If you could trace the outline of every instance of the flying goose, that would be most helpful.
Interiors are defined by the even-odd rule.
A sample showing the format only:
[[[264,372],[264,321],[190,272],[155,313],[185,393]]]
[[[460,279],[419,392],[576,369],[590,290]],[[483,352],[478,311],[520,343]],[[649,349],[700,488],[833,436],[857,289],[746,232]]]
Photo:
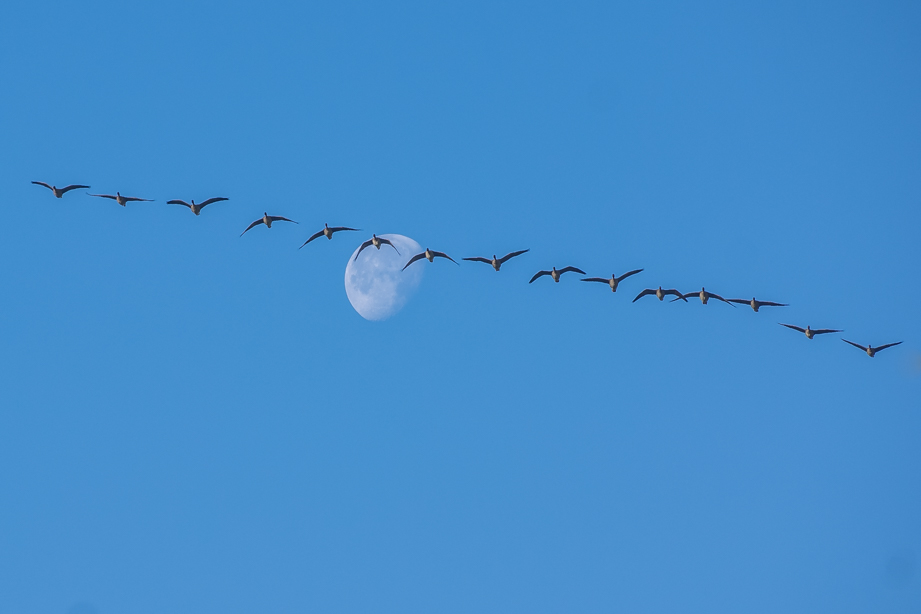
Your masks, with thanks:
[[[512,252],[501,258],[497,258],[494,254],[491,260],[486,258],[480,257],[462,258],[466,261],[472,261],[485,263],[489,264],[498,272],[503,264],[512,258],[523,254],[529,251],[529,249]]]
[[[124,207],[129,202],[152,202],[152,199],[147,199],[131,197],[122,196],[118,191],[115,195],[97,194],[89,194],[90,196],[106,198],[111,199],[115,201],[120,205]]]
[[[877,352],[881,351],[888,348],[901,344],[902,342],[897,342],[884,345],[877,347],[868,346],[866,347],[860,345],[844,339],[841,340],[849,344],[866,352],[869,357],[873,358]]]
[[[445,258],[457,264],[450,256],[442,252],[433,251],[428,248],[425,251],[412,257],[403,268],[404,271],[409,266],[420,259],[425,258],[430,262],[433,262],[434,258],[437,257]]]
[[[555,282],[559,283],[561,275],[567,272],[576,272],[583,275],[586,273],[579,268],[571,266],[558,270],[553,267],[550,271],[544,270],[538,272],[530,279],[529,283],[533,283],[537,279],[548,274]]]
[[[683,300],[687,302],[686,298],[680,292],[675,289],[667,289],[663,290],[660,285],[657,289],[646,289],[641,292],[634,298],[632,302],[635,302],[641,298],[648,295],[654,295],[661,301],[663,301],[665,296],[672,295],[678,297],[674,300]]]
[[[342,231],[357,231],[358,229],[347,227],[336,227],[330,228],[326,223],[323,229],[312,235],[299,249],[305,246],[312,241],[322,236],[326,236],[327,239],[331,240],[334,233]]]
[[[733,303],[716,294],[706,291],[703,286],[699,292],[691,292],[683,295],[682,298],[686,299],[690,297],[699,297],[702,304],[706,305],[711,298],[714,298],[730,305],[734,307]],[[676,297],[672,302],[678,300]]]
[[[779,323],[780,325],[799,332],[804,333],[807,338],[811,340],[816,335],[842,332],[841,330],[831,329],[812,329],[808,326],[804,329],[794,325]]]
[[[593,277],[594,278],[584,278],[580,280],[586,282],[598,282],[607,284],[611,288],[612,292],[616,292],[619,283],[628,277],[634,275],[643,271],[645,269],[638,269],[626,273],[619,277],[614,275],[609,279]]]
[[[759,301],[754,298],[750,300],[740,299],[728,299],[728,302],[747,305],[751,306],[754,311],[758,312],[761,307],[766,306],[775,306],[780,307],[789,306],[786,304],[782,304],[774,302],[763,301]]]
[[[179,199],[167,201],[167,204],[173,204],[185,206],[191,210],[196,216],[200,215],[201,210],[208,205],[217,202],[230,200],[228,198],[222,197],[214,197],[216,198],[211,198],[201,203],[196,204],[194,200],[189,203]]]
[[[249,230],[255,226],[261,224],[265,224],[269,228],[271,228],[273,222],[280,221],[291,222],[297,224],[297,222],[281,216],[270,216],[265,212],[263,217],[253,222],[241,233],[241,237]]]
[[[355,256],[354,260],[356,260],[362,251],[368,247],[373,246],[379,250],[380,250],[382,245],[389,245],[400,255],[399,250],[393,245],[391,241],[385,238],[380,238],[373,234],[372,238],[362,243],[358,251]]]
[[[90,186],[76,184],[67,186],[63,188],[57,188],[56,186],[50,185],[44,182],[37,181],[33,181],[30,183],[46,187],[51,190],[56,198],[61,198],[69,191],[76,189],[89,189]]]

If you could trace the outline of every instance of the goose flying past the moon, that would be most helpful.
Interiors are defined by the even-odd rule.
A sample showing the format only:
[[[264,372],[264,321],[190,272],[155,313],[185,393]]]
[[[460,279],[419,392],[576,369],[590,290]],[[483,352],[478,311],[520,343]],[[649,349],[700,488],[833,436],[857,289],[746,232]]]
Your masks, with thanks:
[[[869,357],[873,358],[877,352],[881,351],[890,347],[896,346],[902,343],[901,341],[880,346],[875,348],[869,345],[865,347],[853,342],[843,339],[841,340],[855,347],[860,349],[866,353]]]
[[[544,270],[540,271],[533,276],[528,283],[532,283],[537,279],[543,276],[550,276],[554,282],[559,282],[562,275],[568,272],[574,272],[585,275],[585,272],[578,268],[571,266],[558,270],[553,267],[550,271]]]
[[[406,263],[402,270],[404,270],[415,262],[423,258],[427,259],[429,262],[433,262],[435,257],[445,258],[457,264],[458,263],[445,253],[431,250],[427,247],[425,251],[414,256]]]
[[[528,249],[512,252],[501,258],[497,258],[495,253],[491,259],[480,257],[463,258],[463,260],[468,261],[480,262],[489,264],[498,272],[500,269],[502,264],[513,258],[521,255],[529,251]]]
[[[297,224],[297,222],[281,216],[270,216],[265,212],[263,217],[251,223],[240,235],[242,237],[247,231],[260,224],[265,224],[267,228],[271,228],[273,222],[281,221],[294,223]]]
[[[784,307],[789,305],[785,304],[782,304],[774,302],[764,301],[759,301],[754,298],[750,300],[740,299],[728,299],[728,302],[733,303],[748,305],[757,313],[761,307],[766,306]]]
[[[608,284],[612,292],[616,292],[620,282],[629,277],[643,271],[645,269],[638,269],[626,273],[618,277],[614,275],[609,279],[593,277],[594,278],[585,278],[580,281],[587,282],[596,282]]]
[[[677,297],[675,300],[683,300],[687,302],[686,298],[681,293],[675,289],[662,289],[661,286],[656,289],[649,288],[642,291],[634,298],[632,302],[635,302],[641,298],[648,295],[654,295],[661,301],[663,301],[665,297],[671,295]]]
[[[816,335],[842,332],[841,330],[833,329],[811,329],[808,325],[805,329],[794,325],[779,323],[780,325],[799,332],[804,333],[807,338],[811,340]]]
[[[167,201],[167,204],[173,204],[185,206],[191,210],[196,216],[200,215],[201,210],[206,206],[213,203],[230,200],[228,198],[222,197],[214,197],[216,198],[211,198],[201,203],[197,203],[193,200],[189,203],[179,199]]]
[[[382,245],[389,245],[396,251],[398,255],[400,254],[399,250],[388,239],[379,237],[373,234],[372,238],[362,243],[358,251],[355,256],[354,260],[357,260],[362,251],[368,247],[373,246],[379,250],[380,250]]]
[[[91,196],[105,198],[110,199],[116,201],[120,205],[124,207],[129,202],[152,202],[152,199],[146,199],[133,197],[129,197],[123,196],[118,191],[116,195],[96,194],[88,194]]]
[[[713,298],[726,303],[734,307],[733,303],[714,293],[708,292],[702,287],[699,292],[695,291],[683,295],[682,298],[686,299],[692,297],[699,297],[702,304],[706,305],[711,298]],[[672,302],[678,300],[676,297]]]
[[[75,189],[89,189],[91,186],[74,184],[61,188],[57,188],[56,186],[50,185],[44,182],[36,181],[32,181],[31,183],[45,187],[52,191],[55,197],[60,199],[68,192]]]
[[[334,233],[342,231],[356,231],[360,230],[348,227],[328,227],[328,224],[325,224],[323,229],[312,235],[299,249],[300,249],[321,236],[324,236],[331,241]]]

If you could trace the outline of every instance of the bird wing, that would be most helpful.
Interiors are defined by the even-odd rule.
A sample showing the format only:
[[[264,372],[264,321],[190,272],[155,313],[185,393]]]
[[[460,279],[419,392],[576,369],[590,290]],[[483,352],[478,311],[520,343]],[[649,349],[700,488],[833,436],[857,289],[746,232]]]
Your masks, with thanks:
[[[902,343],[901,341],[884,345],[875,348],[875,351],[878,352],[882,350],[886,349],[890,347],[896,346]]]
[[[225,197],[214,197],[216,198],[211,198],[199,204],[199,208],[202,208],[208,205],[217,202],[230,200]]]
[[[399,256],[401,254],[400,253],[398,249],[394,246],[390,240],[378,237],[379,241],[383,244],[385,244],[389,245],[396,251]]]
[[[406,264],[403,268],[402,270],[404,270],[413,263],[425,257],[425,253],[423,252],[412,257]]]
[[[675,289],[670,289],[666,290],[663,290],[663,295],[673,295],[687,302],[687,300],[684,295]]]
[[[97,194],[88,194],[88,195],[96,197],[109,198],[107,199],[117,200],[117,197],[113,195]]]
[[[867,351],[868,348],[847,340],[846,339],[842,339],[842,341],[862,350],[863,351]]]
[[[167,204],[174,204],[186,206],[186,207],[191,208],[191,205],[182,200],[176,199],[174,200],[167,201]]]
[[[577,267],[569,266],[558,271],[558,273],[562,275],[563,273],[570,272],[577,272],[577,273],[585,275],[586,273]]]
[[[325,233],[321,230],[310,237],[299,249],[305,246],[312,241],[316,239],[324,234]]]
[[[757,303],[761,306],[789,306],[786,304],[782,304],[774,302],[761,301],[757,301]]]
[[[75,184],[74,185],[70,185],[64,188],[60,189],[60,192],[63,194],[75,189],[88,189],[91,187],[90,186]]]
[[[372,240],[368,239],[366,242],[362,243],[358,251],[355,256],[354,260],[357,260],[358,257],[363,250],[372,245]]]
[[[821,334],[836,333],[843,332],[842,330],[832,329],[820,329],[811,331],[815,334]]]
[[[652,295],[656,294],[656,289],[646,289],[642,291],[633,299],[632,303],[633,302],[635,302],[641,298],[648,295]]]
[[[529,251],[529,249],[512,252],[499,259],[498,261],[500,265],[503,264],[510,259],[523,254]]]
[[[751,301],[750,300],[740,299],[727,299],[727,302],[740,304],[749,305]]]
[[[333,233],[343,231],[357,231],[360,229],[356,229],[348,227],[333,227],[328,229],[331,231],[329,232]]]
[[[598,282],[602,283],[609,284],[610,280],[609,279],[593,277],[594,278],[585,278],[581,279],[581,281],[588,282]]]
[[[637,269],[639,270],[634,270],[626,273],[618,278],[615,278],[615,281],[619,282],[631,276],[639,273],[643,271],[645,269]]]
[[[529,283],[532,283],[537,279],[541,277],[546,275],[550,275],[550,271],[547,271],[543,270],[545,271],[540,271],[537,273],[530,279]]]
[[[455,260],[446,254],[442,252],[436,252],[438,251],[434,252],[433,251],[433,256],[436,257],[440,257],[445,258],[455,263],[456,264],[458,264]]]
[[[43,186],[53,191],[53,187],[50,185],[44,182],[37,181],[33,181],[30,183],[38,185]]]
[[[490,259],[479,257],[473,257],[469,258],[462,258],[462,260],[469,261],[481,262],[489,264],[492,264],[492,261]]]
[[[152,202],[152,200],[151,199],[147,199],[132,197],[122,197],[123,200],[127,202]]]
[[[731,303],[727,300],[719,295],[710,292],[706,292],[706,296],[710,297],[711,298],[716,298],[716,299],[731,305]]]
[[[780,324],[780,325],[799,332],[804,333],[805,333],[805,329],[802,328],[794,325],[792,325],[781,323],[777,323]],[[812,331],[817,333],[820,331]],[[824,332],[828,332],[830,331],[826,331]]]
[[[264,220],[261,218],[251,223],[243,232],[240,236],[242,237],[247,231],[256,226],[260,224],[264,223]]]
[[[278,221],[283,221],[295,223],[297,224],[298,223],[294,221],[289,219],[282,216],[269,216],[269,220],[273,222]]]

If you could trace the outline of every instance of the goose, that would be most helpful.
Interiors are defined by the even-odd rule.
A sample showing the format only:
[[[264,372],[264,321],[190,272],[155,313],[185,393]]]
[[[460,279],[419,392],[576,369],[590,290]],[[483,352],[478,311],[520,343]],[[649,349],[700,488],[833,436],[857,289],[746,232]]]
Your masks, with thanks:
[[[342,231],[356,231],[360,230],[348,227],[336,227],[330,228],[326,223],[323,229],[312,235],[299,249],[302,248],[312,241],[322,236],[326,236],[327,239],[331,240],[334,233]]]
[[[699,292],[692,292],[682,295],[684,299],[695,296],[700,298],[702,304],[706,305],[711,298],[713,298],[726,303],[734,307],[734,304],[720,296],[716,294],[706,291],[703,286]],[[678,300],[676,297],[672,302]]]
[[[50,185],[44,182],[37,181],[33,181],[30,183],[46,187],[51,190],[56,198],[61,198],[69,191],[76,189],[89,189],[91,186],[74,184],[61,188],[57,188],[56,186]]]
[[[609,279],[593,277],[594,278],[584,278],[580,281],[587,282],[595,282],[606,283],[610,287],[612,292],[616,292],[620,282],[629,277],[643,271],[645,269],[638,269],[626,273],[618,277],[614,275]]]
[[[214,197],[216,198],[211,198],[201,203],[196,204],[194,200],[189,203],[179,199],[167,201],[167,204],[173,204],[185,206],[191,210],[196,216],[200,215],[201,210],[208,205],[217,202],[230,200],[228,198],[222,197]]]
[[[558,271],[554,266],[550,271],[544,270],[538,272],[530,279],[529,283],[533,283],[537,279],[546,275],[550,276],[554,282],[559,282],[562,275],[567,272],[576,272],[583,275],[586,273],[579,268],[571,266],[568,266]]]
[[[811,329],[808,325],[805,329],[794,325],[779,323],[780,325],[799,332],[804,333],[807,338],[811,340],[815,335],[844,332],[836,329]]]
[[[249,230],[255,226],[261,224],[265,224],[269,228],[271,228],[273,222],[280,221],[290,222],[297,224],[297,222],[281,216],[270,216],[265,212],[263,217],[253,222],[241,233],[241,237]]]
[[[380,238],[373,234],[372,238],[362,243],[358,251],[355,256],[354,260],[356,260],[362,251],[368,247],[373,246],[379,250],[380,250],[382,245],[389,245],[400,255],[399,250],[393,245],[391,241],[385,238]]]
[[[881,351],[890,347],[896,346],[902,343],[901,341],[880,346],[875,348],[869,345],[865,347],[853,342],[843,339],[841,340],[849,344],[866,352],[869,357],[873,358],[877,352]]]
[[[486,258],[480,257],[463,258],[463,260],[468,261],[480,262],[489,264],[498,272],[503,264],[512,258],[519,256],[529,251],[529,249],[512,252],[501,258],[497,258],[495,254],[493,256],[491,260]]]
[[[761,307],[766,306],[773,306],[782,307],[789,306],[786,304],[782,304],[774,302],[764,301],[759,301],[754,298],[750,300],[740,299],[728,299],[728,302],[732,303],[743,304],[751,306],[754,311],[758,312]]]
[[[661,301],[663,301],[665,296],[672,295],[677,297],[675,300],[681,299],[687,302],[686,298],[681,293],[675,289],[662,289],[660,285],[657,289],[646,289],[641,292],[634,298],[632,302],[635,302],[641,298],[648,295],[654,295]]]
[[[110,199],[114,200],[120,205],[124,207],[129,202],[152,202],[152,199],[147,199],[132,197],[121,196],[119,192],[117,192],[116,195],[97,194],[89,194],[90,196],[99,197]]]
[[[425,258],[432,263],[435,257],[439,257],[447,259],[457,264],[450,256],[442,252],[433,251],[428,248],[425,251],[412,257],[403,268],[404,271],[409,266],[420,259]]]

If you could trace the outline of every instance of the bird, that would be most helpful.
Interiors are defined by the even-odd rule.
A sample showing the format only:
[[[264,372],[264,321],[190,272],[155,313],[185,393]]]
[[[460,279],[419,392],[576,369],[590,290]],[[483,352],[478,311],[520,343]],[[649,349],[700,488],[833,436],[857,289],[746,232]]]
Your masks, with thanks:
[[[683,295],[682,298],[686,299],[694,296],[699,297],[702,304],[706,305],[711,298],[714,298],[730,305],[734,307],[734,306],[731,302],[716,294],[706,291],[703,286],[699,292],[691,292]],[[677,298],[671,302],[677,301]]]
[[[57,188],[56,186],[50,185],[44,182],[37,181],[33,181],[30,183],[43,186],[51,190],[56,198],[61,198],[69,191],[76,189],[89,189],[91,186],[74,184],[61,188]]]
[[[331,240],[334,233],[342,231],[357,231],[358,229],[347,227],[336,227],[330,228],[326,223],[323,229],[312,235],[299,249],[305,246],[312,241],[322,236],[326,236],[327,239]]]
[[[732,303],[743,304],[751,306],[754,311],[758,312],[761,307],[766,306],[773,306],[782,307],[789,306],[786,304],[782,304],[774,302],[764,301],[759,301],[754,298],[750,300],[740,299],[728,299],[728,302]]]
[[[468,261],[481,262],[489,264],[498,272],[503,264],[512,258],[523,254],[529,251],[529,249],[512,252],[501,258],[497,258],[494,254],[491,260],[486,258],[480,257],[463,258],[463,260]]]
[[[401,270],[405,270],[409,266],[420,259],[425,258],[432,263],[435,257],[441,257],[450,260],[456,264],[458,264],[453,258],[442,252],[433,251],[428,248],[425,251],[412,257]]]
[[[89,194],[90,196],[106,198],[114,200],[120,205],[124,207],[129,202],[152,202],[152,199],[145,199],[133,197],[129,197],[123,196],[117,191],[116,195],[96,194]]]
[[[270,216],[265,212],[263,217],[253,222],[241,233],[241,237],[249,230],[255,226],[261,224],[265,224],[269,228],[271,228],[273,222],[280,221],[290,222],[297,224],[297,222],[281,216]]]
[[[619,277],[614,275],[609,279],[595,277],[591,278],[584,278],[580,280],[584,282],[595,282],[606,283],[611,288],[612,292],[616,292],[619,283],[628,277],[642,272],[645,269],[638,269],[626,273]]]
[[[836,329],[812,329],[808,326],[804,329],[794,325],[779,323],[780,325],[799,332],[804,333],[807,338],[811,340],[815,335],[844,332]]]
[[[373,246],[380,250],[382,245],[389,245],[400,255],[399,250],[395,247],[391,241],[385,238],[380,238],[373,234],[372,238],[362,243],[358,251],[355,256],[354,260],[356,260],[362,251],[368,247]]]
[[[228,198],[222,197],[214,197],[216,198],[211,198],[201,203],[196,204],[194,200],[189,203],[179,199],[167,201],[167,204],[175,204],[184,206],[190,209],[196,216],[200,215],[201,210],[208,205],[217,202],[230,200]]]
[[[587,273],[576,267],[568,266],[558,271],[554,266],[550,271],[544,270],[538,272],[530,279],[529,283],[533,283],[537,279],[548,274],[555,282],[559,283],[561,275],[567,272],[576,272],[583,275]]]
[[[680,292],[675,289],[667,289],[663,290],[661,286],[656,289],[646,289],[641,292],[634,298],[632,302],[635,302],[641,298],[648,295],[654,295],[661,301],[663,301],[665,296],[672,295],[677,297],[675,300],[681,299],[687,302],[686,298]]]
[[[869,357],[873,358],[877,352],[881,351],[890,347],[896,346],[902,343],[901,341],[880,346],[875,348],[869,345],[865,347],[853,342],[844,339],[841,340],[849,344],[866,352]]]

